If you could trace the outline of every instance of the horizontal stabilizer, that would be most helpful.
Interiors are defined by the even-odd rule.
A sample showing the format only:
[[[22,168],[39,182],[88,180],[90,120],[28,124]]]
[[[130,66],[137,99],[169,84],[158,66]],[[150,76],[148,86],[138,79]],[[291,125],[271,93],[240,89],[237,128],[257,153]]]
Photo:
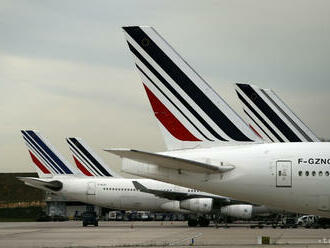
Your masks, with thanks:
[[[37,188],[42,189],[48,189],[54,191],[59,191],[61,190],[63,186],[62,182],[55,180],[49,181],[37,178],[29,177],[17,177],[18,180],[22,181],[27,185]]]
[[[141,151],[130,149],[105,149],[105,151],[112,153],[121,157],[133,160],[138,162],[150,164],[172,169],[177,169],[184,170],[192,172],[201,173],[220,173],[228,171],[233,169],[233,166],[218,166],[191,160],[176,157],[172,157],[167,155],[153,153]]]

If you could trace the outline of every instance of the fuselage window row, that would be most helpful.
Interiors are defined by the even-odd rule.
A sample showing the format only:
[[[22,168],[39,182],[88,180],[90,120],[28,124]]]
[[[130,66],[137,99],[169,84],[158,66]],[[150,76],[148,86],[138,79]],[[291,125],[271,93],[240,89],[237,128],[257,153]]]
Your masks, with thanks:
[[[131,188],[103,188],[103,190],[119,191],[138,191],[138,190]]]
[[[303,176],[304,173],[306,177],[307,176],[310,176],[308,175],[314,176],[319,175],[317,176],[322,176],[324,175],[328,177],[330,174],[330,172],[328,171],[322,172],[324,171],[320,171],[317,173],[316,171],[312,171],[310,174],[310,171],[305,171],[305,173],[302,172],[304,171],[299,171],[298,174],[299,176]]]

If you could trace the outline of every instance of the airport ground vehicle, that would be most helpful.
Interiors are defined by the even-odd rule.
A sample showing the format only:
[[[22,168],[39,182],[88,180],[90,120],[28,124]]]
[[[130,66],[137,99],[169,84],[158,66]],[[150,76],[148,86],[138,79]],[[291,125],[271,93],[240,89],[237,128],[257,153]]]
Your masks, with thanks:
[[[299,217],[297,220],[297,224],[298,226],[309,227],[316,221],[317,221],[318,217],[314,215],[306,215]]]
[[[84,227],[85,227],[89,225],[99,226],[98,225],[98,219],[97,215],[95,211],[87,211],[82,213],[82,222]]]
[[[330,218],[325,218],[319,217],[321,218],[316,218],[316,220],[309,226],[312,228],[321,228],[325,229],[330,228]],[[309,227],[308,225],[307,227]]]

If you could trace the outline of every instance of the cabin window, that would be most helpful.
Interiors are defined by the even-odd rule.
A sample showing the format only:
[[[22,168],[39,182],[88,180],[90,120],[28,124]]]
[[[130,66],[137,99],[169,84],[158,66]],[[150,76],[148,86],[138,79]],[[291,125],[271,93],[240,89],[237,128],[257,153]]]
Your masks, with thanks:
[[[305,174],[305,176],[309,176],[309,171],[306,171]]]
[[[325,174],[327,176],[329,176],[329,171],[326,171]]]
[[[319,176],[323,176],[323,172],[321,171],[319,171]]]
[[[316,174],[316,172],[314,171],[312,171],[312,176],[315,176]]]
[[[302,176],[303,174],[302,170],[301,172],[300,170],[298,173],[299,176]]]

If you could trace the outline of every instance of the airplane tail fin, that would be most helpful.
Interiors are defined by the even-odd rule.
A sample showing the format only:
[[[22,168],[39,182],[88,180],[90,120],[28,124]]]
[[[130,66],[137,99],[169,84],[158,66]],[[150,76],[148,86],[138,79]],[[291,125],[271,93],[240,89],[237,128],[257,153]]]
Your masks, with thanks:
[[[123,27],[124,33],[130,50],[134,57],[136,67],[141,79],[155,115],[160,124],[166,144],[169,150],[202,147],[207,147],[238,142],[261,142],[261,140],[235,112],[230,107],[184,59],[151,27],[128,26],[130,27]]]
[[[77,167],[85,176],[106,177],[121,177],[117,173],[113,172],[97,154],[93,152],[93,150],[80,138],[75,137],[66,138],[67,143],[68,143]]]
[[[48,142],[46,138],[41,136],[41,135],[38,131],[28,130],[21,130],[25,143],[29,151],[29,153],[37,171],[39,178],[49,178],[55,175],[71,175],[78,174],[70,164],[70,163],[63,158],[59,152],[57,152],[55,148]]]
[[[254,85],[244,84],[239,83],[234,86],[238,97],[243,106],[243,110],[249,120],[251,128],[266,140],[270,142],[318,142],[319,140],[317,137],[293,112],[272,90],[260,88]]]

